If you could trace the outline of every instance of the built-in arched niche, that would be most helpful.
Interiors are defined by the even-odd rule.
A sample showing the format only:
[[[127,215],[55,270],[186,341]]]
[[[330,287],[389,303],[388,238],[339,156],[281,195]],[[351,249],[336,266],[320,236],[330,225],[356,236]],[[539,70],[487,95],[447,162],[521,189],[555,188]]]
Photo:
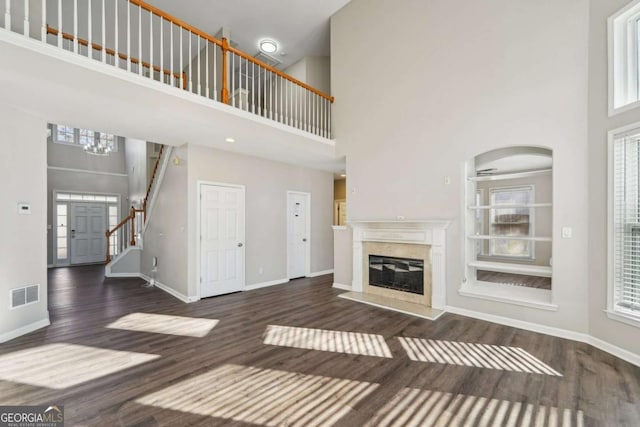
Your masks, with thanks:
[[[539,147],[519,147],[502,148],[479,154],[467,163],[465,201],[465,271],[461,293],[539,304],[550,304],[552,285],[552,230],[553,208],[552,204],[553,174],[552,150]]]

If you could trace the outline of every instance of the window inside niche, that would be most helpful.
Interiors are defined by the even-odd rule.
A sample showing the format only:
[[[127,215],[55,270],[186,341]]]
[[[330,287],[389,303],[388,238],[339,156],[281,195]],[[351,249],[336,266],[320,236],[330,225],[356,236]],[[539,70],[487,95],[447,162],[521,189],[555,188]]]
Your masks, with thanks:
[[[552,290],[552,221],[553,217],[552,194],[553,166],[551,150],[537,147],[506,147],[477,155],[468,163],[466,185],[466,216],[465,220],[466,236],[466,283],[470,286],[476,285],[480,288],[497,289],[507,296],[511,294],[525,295]]]

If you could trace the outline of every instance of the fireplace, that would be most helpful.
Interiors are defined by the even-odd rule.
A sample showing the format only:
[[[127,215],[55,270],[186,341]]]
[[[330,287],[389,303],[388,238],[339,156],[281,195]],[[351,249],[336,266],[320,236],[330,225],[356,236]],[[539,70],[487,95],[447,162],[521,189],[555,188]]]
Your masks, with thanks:
[[[445,254],[446,230],[450,223],[446,220],[415,220],[411,221],[350,221],[349,225],[353,230],[353,246],[352,289],[354,293],[379,298],[383,298],[416,304],[426,307],[442,310],[446,306],[445,293]]]
[[[401,291],[420,295],[424,295],[424,260],[419,259],[403,258],[375,255],[369,255],[369,285]]]

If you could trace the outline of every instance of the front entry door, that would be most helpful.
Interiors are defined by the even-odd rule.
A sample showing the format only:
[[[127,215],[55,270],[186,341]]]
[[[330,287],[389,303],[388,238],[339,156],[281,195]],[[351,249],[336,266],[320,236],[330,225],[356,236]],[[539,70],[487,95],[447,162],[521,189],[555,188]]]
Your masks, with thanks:
[[[244,188],[213,185],[202,185],[200,190],[201,204],[201,298],[241,291],[244,287]]]
[[[292,279],[306,276],[309,272],[310,258],[309,226],[310,220],[309,214],[310,193],[289,192],[287,203],[287,235],[288,269],[288,278]]]
[[[71,203],[70,208],[71,212],[70,221],[71,264],[80,264],[104,262],[106,255],[106,238],[105,233],[107,229],[106,216],[106,204],[78,203]]]

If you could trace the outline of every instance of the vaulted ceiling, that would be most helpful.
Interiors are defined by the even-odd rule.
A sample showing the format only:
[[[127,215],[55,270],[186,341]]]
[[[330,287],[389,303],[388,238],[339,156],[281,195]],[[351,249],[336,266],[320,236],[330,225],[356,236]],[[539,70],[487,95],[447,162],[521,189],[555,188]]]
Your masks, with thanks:
[[[268,38],[277,42],[280,50],[275,55],[282,63],[279,68],[285,68],[306,56],[328,56],[330,52],[330,43],[329,20],[331,16],[349,2],[349,0],[194,0],[185,1],[164,0],[148,0],[147,2],[214,36],[223,27],[230,29],[232,40],[237,43],[238,48],[252,55],[258,53],[258,44],[261,39]]]

